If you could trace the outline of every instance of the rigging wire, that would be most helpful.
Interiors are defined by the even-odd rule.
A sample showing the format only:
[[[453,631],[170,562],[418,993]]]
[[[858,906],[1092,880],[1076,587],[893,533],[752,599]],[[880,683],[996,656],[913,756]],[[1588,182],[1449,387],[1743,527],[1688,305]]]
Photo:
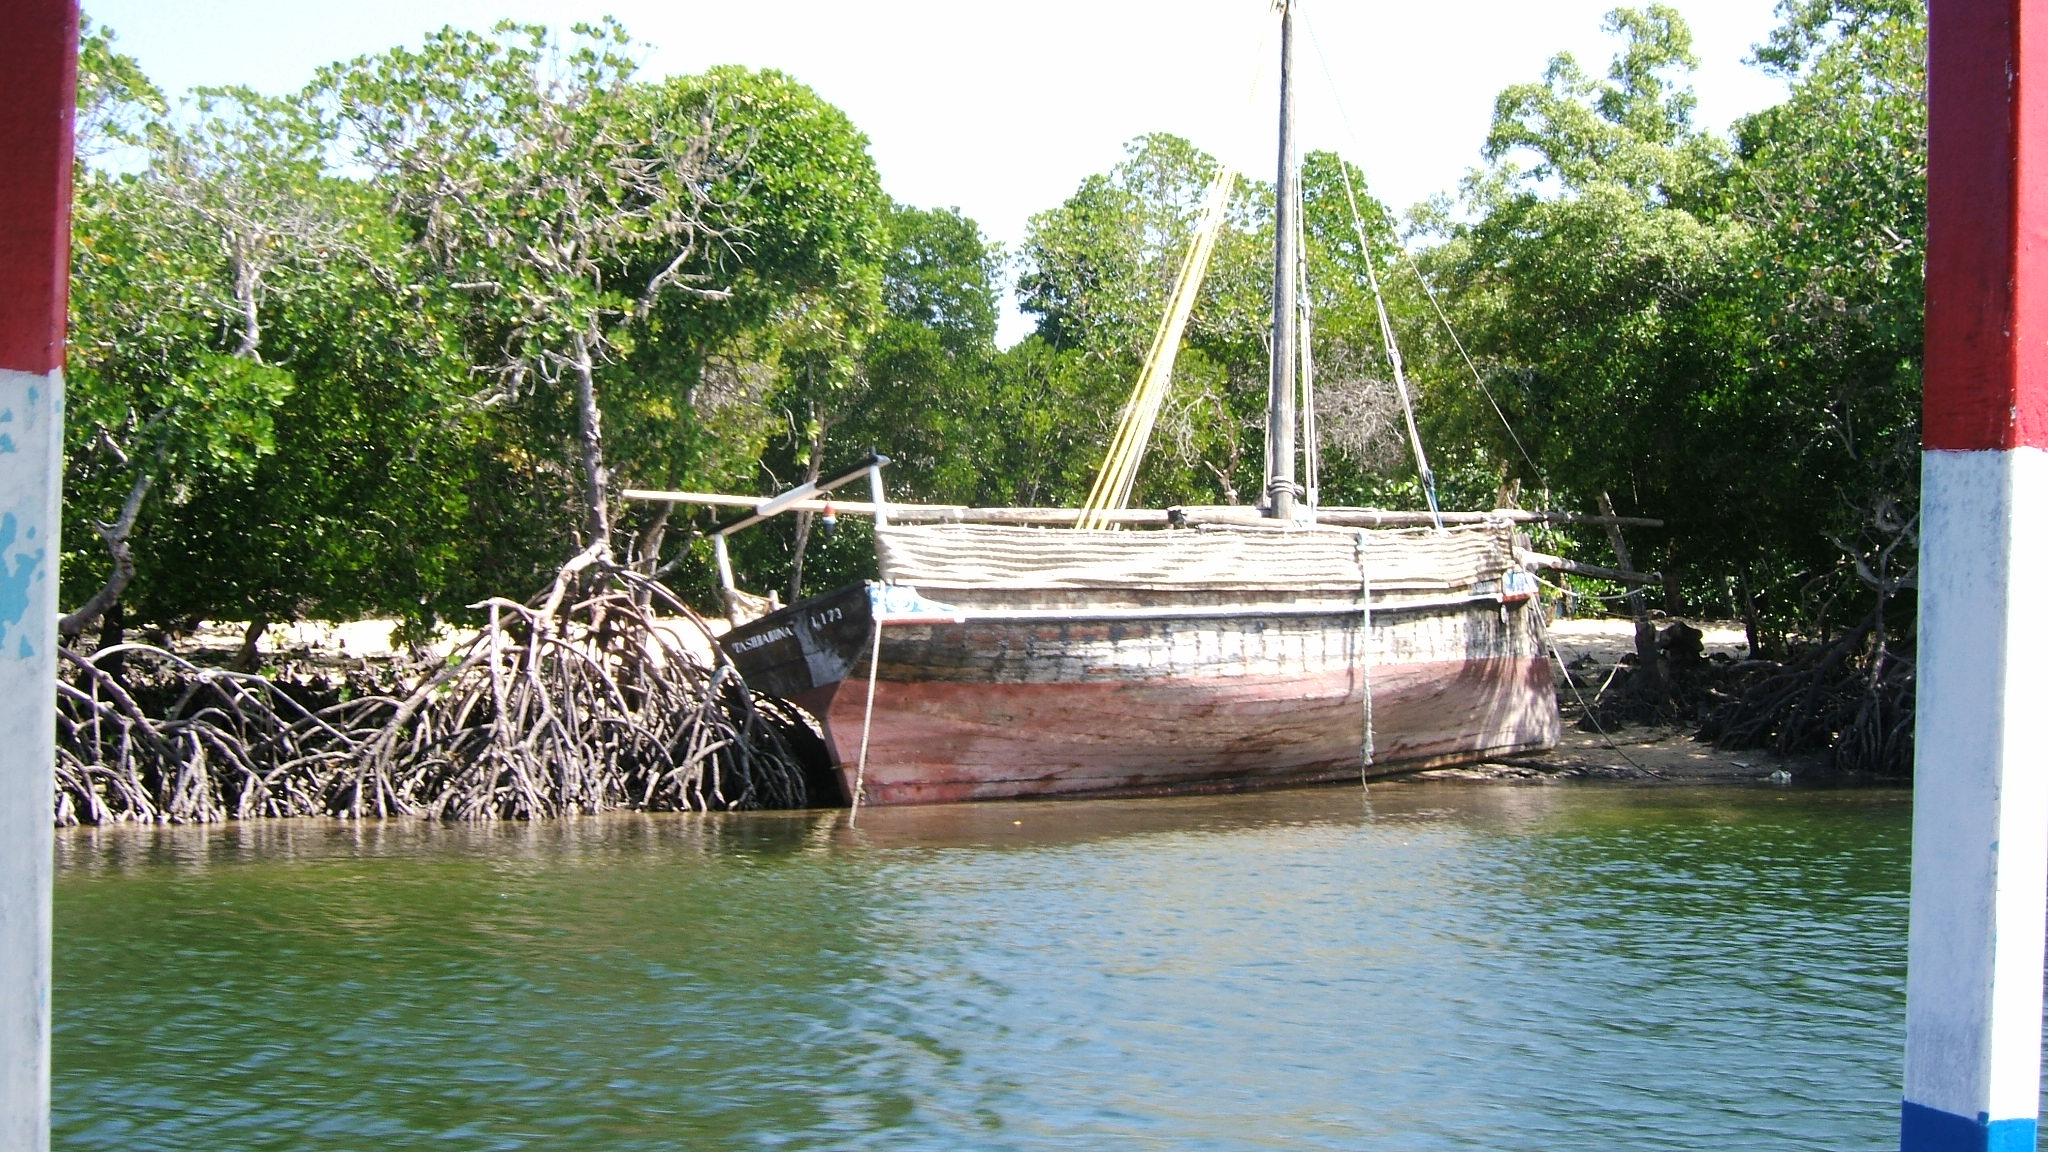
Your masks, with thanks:
[[[1300,367],[1298,384],[1301,425],[1301,445],[1304,468],[1304,491],[1307,523],[1314,524],[1320,503],[1320,445],[1314,398],[1314,371],[1311,287],[1309,279],[1303,194],[1301,180],[1295,182],[1296,197],[1293,216],[1297,259],[1297,301]]]
[[[1340,160],[1338,165],[1374,300],[1378,322],[1402,406],[1407,431],[1430,513],[1437,529],[1443,528],[1434,476],[1428,463],[1417,425],[1411,393],[1405,375],[1405,369],[1382,292],[1370,243],[1356,200],[1348,164]]]
[[[1459,354],[1479,391],[1497,417],[1506,433],[1543,488],[1549,487],[1545,474],[1526,447],[1487,384],[1446,313],[1434,288],[1409,249],[1398,241],[1398,231],[1382,204],[1379,214],[1404,261],[1423,289],[1437,318]],[[1338,92],[1333,73],[1312,21],[1305,21],[1309,37],[1328,84],[1333,102],[1347,134],[1355,144],[1361,139]],[[1355,226],[1363,233],[1363,226],[1354,197],[1351,206]],[[1352,195],[1348,167],[1343,167],[1348,198]]]
[[[1228,219],[1229,202],[1236,183],[1236,173],[1219,159],[1217,173],[1209,188],[1198,223],[1176,275],[1167,306],[1104,459],[1075,527],[1098,530],[1113,527],[1103,513],[1128,507],[1136,477],[1170,384],[1181,338],[1199,294],[1211,256]],[[1244,102],[1248,109],[1255,100],[1265,79],[1267,47],[1272,33],[1270,27],[1262,37]]]

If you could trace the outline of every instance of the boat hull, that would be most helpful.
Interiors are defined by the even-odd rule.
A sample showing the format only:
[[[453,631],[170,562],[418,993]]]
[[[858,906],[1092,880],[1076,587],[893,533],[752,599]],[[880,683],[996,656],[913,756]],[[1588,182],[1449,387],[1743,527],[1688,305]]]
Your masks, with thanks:
[[[865,804],[909,804],[1060,795],[1120,795],[1220,791],[1386,775],[1555,745],[1560,731],[1554,691],[1534,609],[1488,596],[1376,609],[1369,625],[1356,607],[1210,606],[1184,611],[1165,605],[1092,612],[971,610],[952,618],[875,612],[866,588],[852,588],[784,610],[728,637],[728,649],[754,687],[788,698],[818,717],[849,797],[859,790]]]

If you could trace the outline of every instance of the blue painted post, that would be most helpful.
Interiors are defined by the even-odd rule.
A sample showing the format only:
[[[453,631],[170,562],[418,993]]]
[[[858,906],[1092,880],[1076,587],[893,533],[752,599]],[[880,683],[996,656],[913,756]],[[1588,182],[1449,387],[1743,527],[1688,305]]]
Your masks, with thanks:
[[[2028,0],[1933,0],[1930,11],[1929,86],[1930,138],[1918,713],[1905,1082],[1901,1152],[2032,1152],[2036,1143],[2041,1044],[2044,914],[2048,893],[2048,753],[2029,717],[2048,702],[2048,618],[2036,592],[2048,566],[2048,249],[2048,55],[2021,46],[2048,31],[2048,7]]]
[[[61,481],[62,366],[69,263],[69,225],[78,20],[76,0],[11,0],[0,4],[0,1149],[39,1152],[48,1149],[52,807],[58,522]]]

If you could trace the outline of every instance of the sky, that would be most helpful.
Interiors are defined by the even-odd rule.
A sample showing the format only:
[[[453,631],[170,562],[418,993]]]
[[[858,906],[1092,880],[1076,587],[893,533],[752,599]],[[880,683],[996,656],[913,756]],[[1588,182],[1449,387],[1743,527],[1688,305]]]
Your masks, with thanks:
[[[1116,164],[1127,141],[1146,132],[1173,132],[1260,179],[1272,179],[1275,25],[1269,0],[726,0],[354,0],[344,3],[278,3],[274,0],[86,0],[87,17],[116,31],[119,46],[173,97],[196,85],[241,84],[275,95],[297,90],[324,63],[417,42],[442,25],[483,29],[502,19],[557,26],[615,15],[643,45],[644,73],[653,78],[729,63],[786,71],[844,110],[866,134],[887,193],[908,205],[958,208],[1013,252],[1022,242],[1030,215],[1059,204],[1087,176]],[[1373,192],[1397,210],[1454,187],[1478,161],[1496,93],[1509,84],[1539,79],[1550,56],[1569,50],[1589,72],[1603,73],[1615,44],[1600,28],[1612,0],[1297,0],[1296,80],[1301,147],[1338,151],[1364,168]],[[1676,0],[1695,35],[1699,124],[1716,130],[1783,97],[1783,84],[1742,62],[1773,27],[1776,0]],[[1004,311],[1004,344],[1028,327],[1011,306]]]

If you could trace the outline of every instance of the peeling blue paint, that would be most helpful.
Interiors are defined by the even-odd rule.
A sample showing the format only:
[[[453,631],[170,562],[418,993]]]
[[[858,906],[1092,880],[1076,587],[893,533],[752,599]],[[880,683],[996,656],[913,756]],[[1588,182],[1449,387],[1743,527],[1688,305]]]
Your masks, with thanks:
[[[2036,1147],[2037,1120],[2029,1117],[1991,1121],[1986,1113],[1980,1113],[1974,1120],[1906,1100],[1902,1107],[1900,1152],[2031,1152]]]
[[[4,409],[0,409],[0,423],[11,423],[15,420],[13,409],[8,408]]]
[[[16,514],[11,513],[0,514],[0,645],[4,645],[8,629],[21,624],[28,612],[31,584],[40,578],[45,552],[42,548],[16,551],[13,547],[20,532],[20,524]],[[33,655],[33,647],[26,633],[18,637],[22,654],[25,658]]]
[[[0,433],[0,454],[9,453],[14,453],[18,450],[11,436],[4,433]]]
[[[33,659],[35,655],[35,649],[28,637],[25,635],[19,638],[18,657],[23,660]]]

